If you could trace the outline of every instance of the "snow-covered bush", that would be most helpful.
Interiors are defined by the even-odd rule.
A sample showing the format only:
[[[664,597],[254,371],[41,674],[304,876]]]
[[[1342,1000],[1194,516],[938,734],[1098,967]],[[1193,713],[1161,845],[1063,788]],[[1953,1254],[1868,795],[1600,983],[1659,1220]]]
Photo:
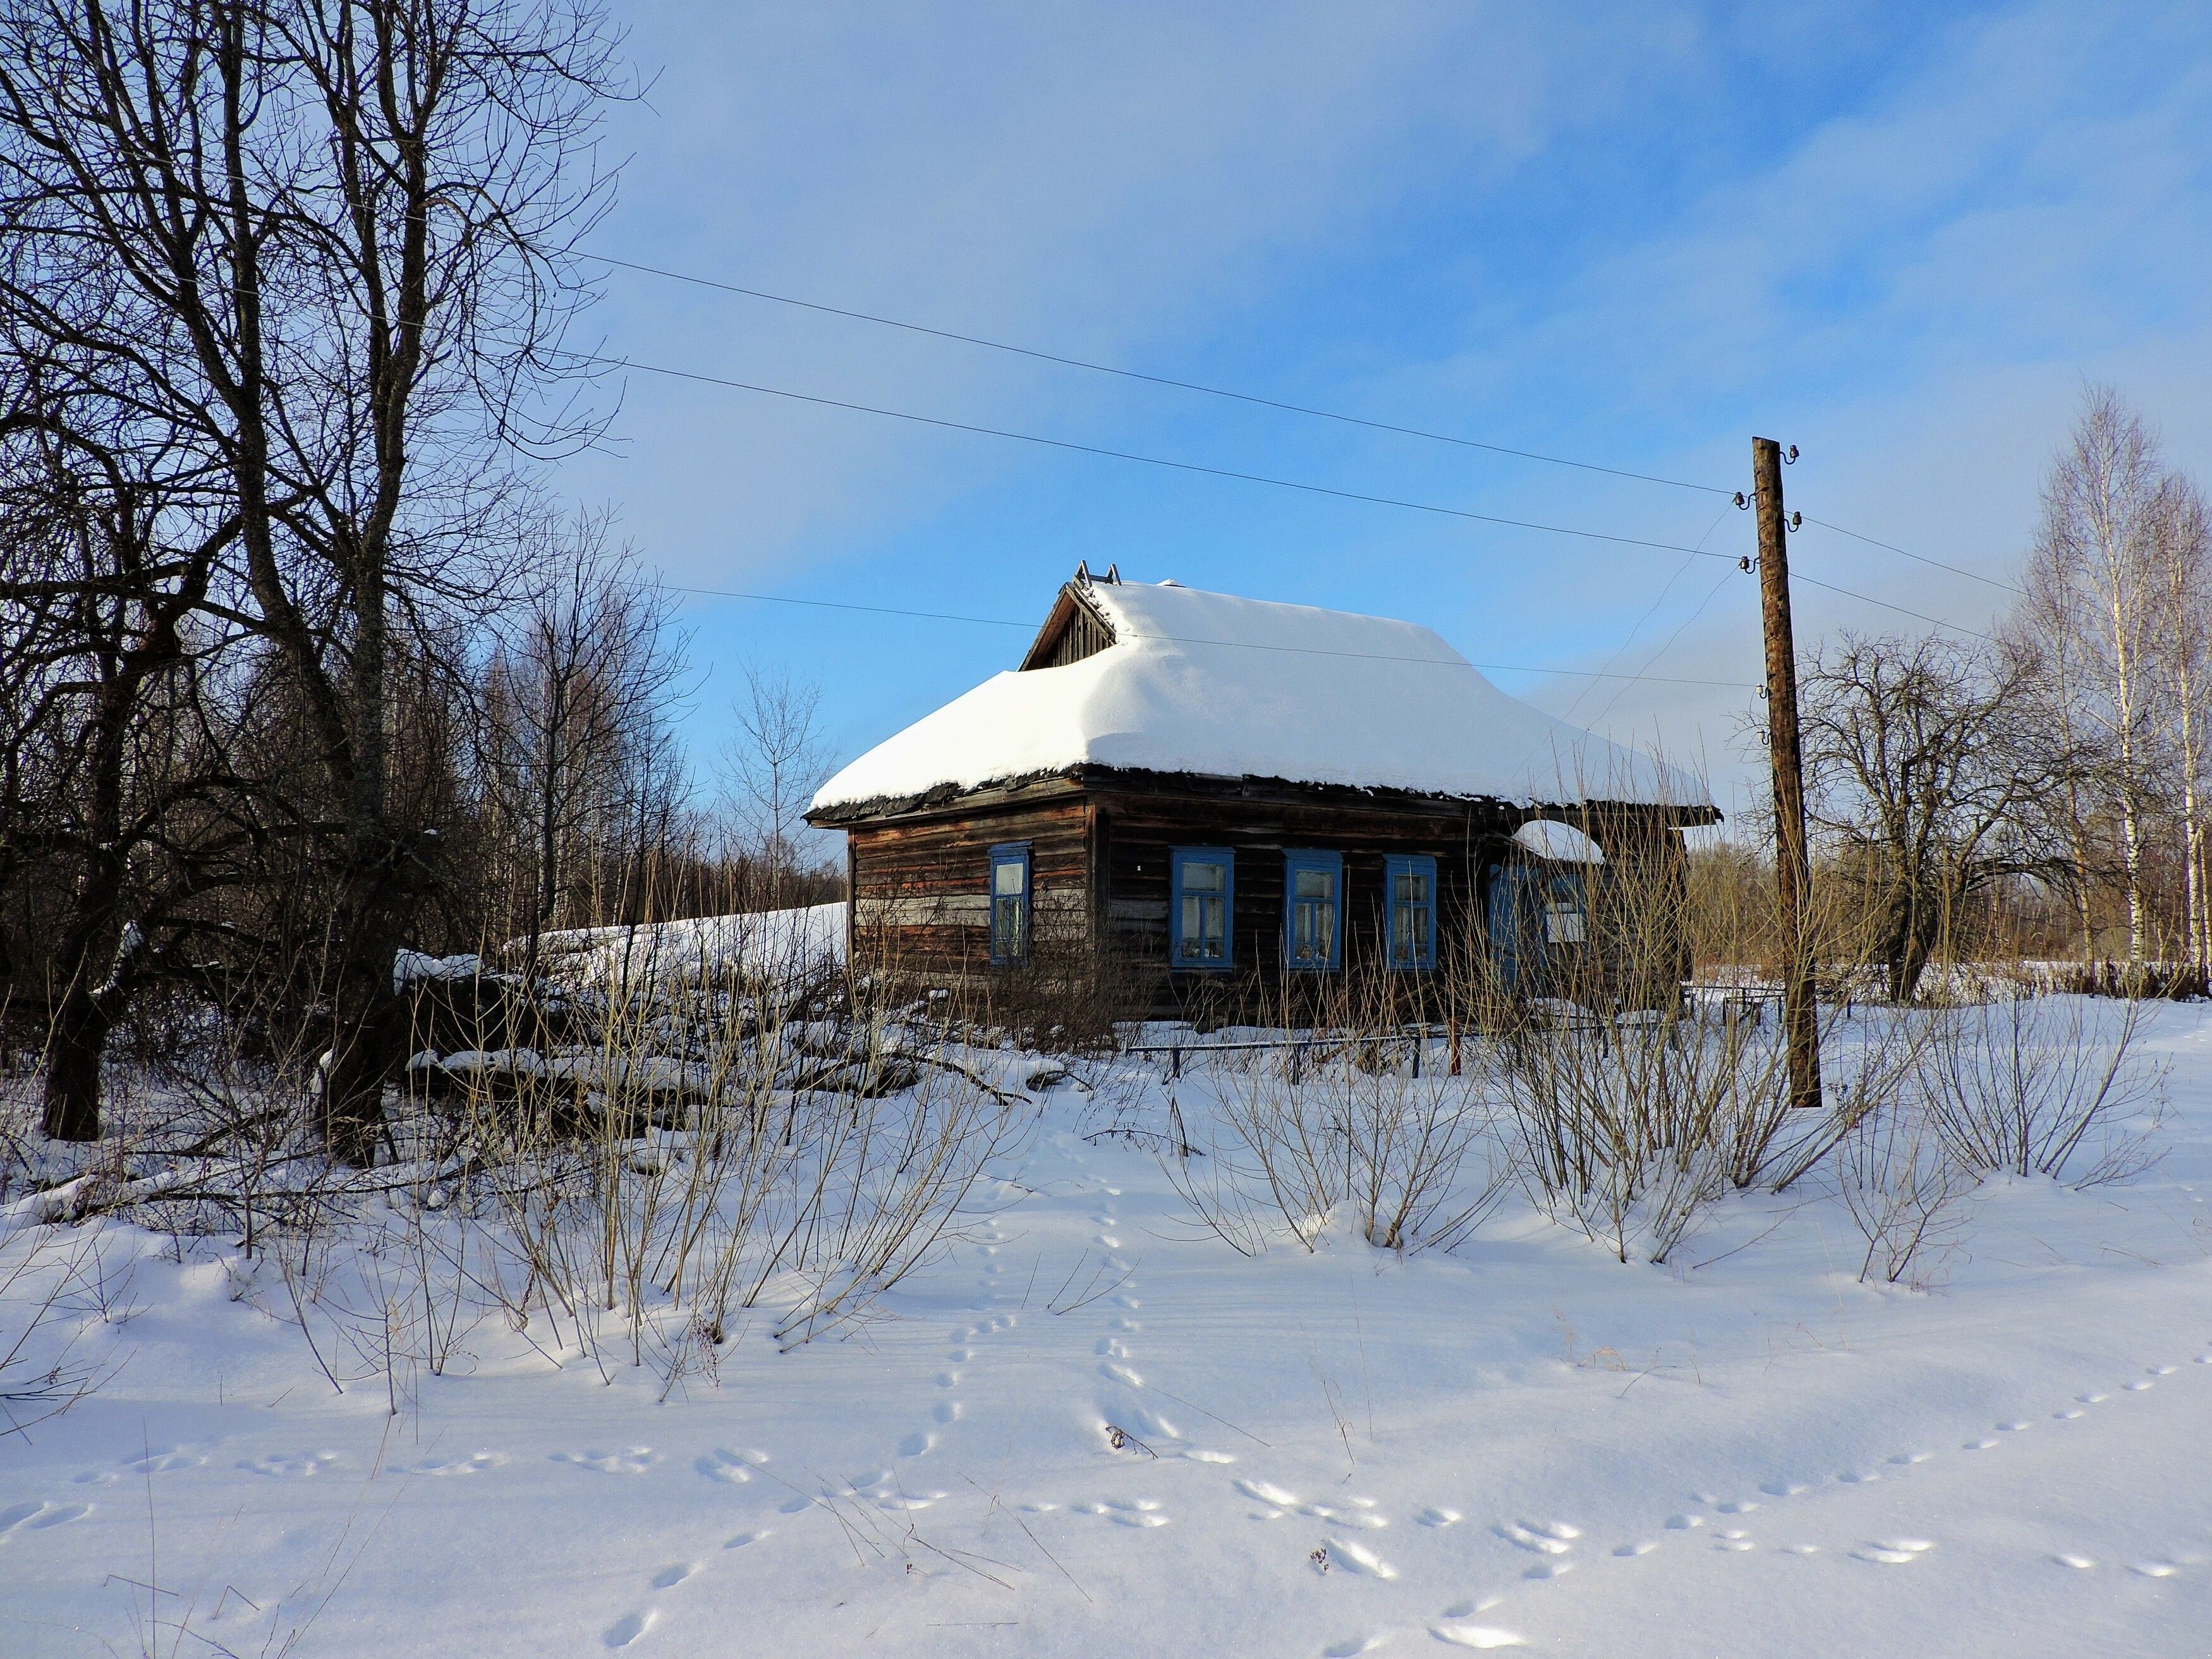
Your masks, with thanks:
[[[1315,1011],[1314,1040],[1255,1052],[1247,1063],[1216,1073],[1219,1107],[1211,1124],[1188,1129],[1205,1157],[1193,1161],[1180,1143],[1162,1154],[1169,1177],[1206,1225],[1245,1254],[1256,1254],[1279,1226],[1310,1250],[1339,1218],[1376,1248],[1407,1252],[1457,1244],[1497,1206],[1511,1178],[1488,1093],[1474,1076],[1455,1076],[1432,1058],[1425,1066],[1401,1030],[1408,1014],[1401,988],[1380,976],[1354,975],[1332,988]]]
[[[1929,1254],[1945,1246],[1964,1220],[1959,1206],[1978,1183],[1975,1175],[1955,1161],[1918,1103],[1892,1102],[1863,1114],[1838,1142],[1835,1154],[1837,1185],[1846,1210],[1868,1244],[1858,1275],[1863,1281],[1876,1276],[1889,1284],[1918,1278]]]
[[[2083,999],[2027,996],[1956,1011],[1931,1054],[1928,1080],[1934,1121],[1954,1159],[1971,1170],[2024,1176],[2040,1174],[2083,1187],[2128,1179],[2145,1170],[2156,1157],[2141,1115],[2154,1121],[2163,1102],[2166,1070],[2136,1053],[2146,1016],[2142,1004],[2125,1001],[2109,1018],[2100,1018]]]

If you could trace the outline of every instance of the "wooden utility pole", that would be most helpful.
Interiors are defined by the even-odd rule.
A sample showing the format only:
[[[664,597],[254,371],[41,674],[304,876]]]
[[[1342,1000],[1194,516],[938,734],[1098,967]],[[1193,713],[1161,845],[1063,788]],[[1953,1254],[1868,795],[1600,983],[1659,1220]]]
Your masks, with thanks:
[[[1819,1109],[1822,1103],[1809,907],[1810,871],[1803,793],[1798,701],[1788,572],[1781,449],[1774,440],[1753,438],[1753,453],[1765,649],[1768,731],[1776,823],[1778,898],[1784,932],[1784,1016],[1791,1107]]]

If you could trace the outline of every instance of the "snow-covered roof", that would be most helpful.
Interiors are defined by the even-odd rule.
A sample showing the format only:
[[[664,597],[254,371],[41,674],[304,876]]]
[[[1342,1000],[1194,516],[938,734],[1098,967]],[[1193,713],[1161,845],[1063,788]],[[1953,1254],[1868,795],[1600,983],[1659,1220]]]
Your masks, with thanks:
[[[1549,819],[1533,819],[1521,825],[1513,834],[1511,841],[1532,854],[1553,862],[1602,865],[1605,861],[1601,848],[1589,836],[1571,825]]]
[[[1408,623],[1160,585],[1106,582],[1080,590],[1114,632],[1113,644],[1066,665],[1002,672],[865,753],[823,784],[811,804],[817,812],[912,799],[941,787],[969,788],[1089,766],[1399,790],[1530,805],[1615,800],[1700,808],[1711,804],[1704,786],[1682,773],[1559,720],[1499,690],[1431,629]]]

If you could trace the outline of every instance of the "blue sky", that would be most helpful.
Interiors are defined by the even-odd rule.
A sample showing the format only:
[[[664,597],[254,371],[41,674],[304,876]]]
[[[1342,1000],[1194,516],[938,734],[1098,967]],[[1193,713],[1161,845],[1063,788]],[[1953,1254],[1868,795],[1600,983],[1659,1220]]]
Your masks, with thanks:
[[[620,258],[1136,369],[1729,489],[1745,486],[1754,431],[1800,446],[1787,489],[1805,513],[1990,575],[2005,575],[2032,533],[2038,477],[2088,376],[2118,382],[2154,420],[2178,463],[2212,470],[2212,7],[2119,5],[1534,8],[1366,3],[1352,5],[637,6],[630,53],[653,85],[614,122],[623,196],[593,245]],[[1578,541],[1050,450],[630,373],[608,448],[563,468],[566,494],[615,510],[621,532],[673,584],[1033,620],[1079,557],[1149,579],[1423,620],[1476,661],[1753,683],[1759,656],[1755,582],[1724,561]],[[609,353],[793,391],[1482,513],[1739,554],[1752,530],[1722,499],[1254,409],[611,270],[590,326]],[[703,773],[746,662],[792,667],[820,681],[830,743],[845,758],[1018,658],[1022,630],[693,598],[684,606],[697,675],[681,720]],[[1498,684],[1555,712],[1709,769],[1724,807],[1750,777],[1733,735],[1747,690],[1498,672]],[[1969,627],[1986,628],[2003,592],[1809,527],[1792,547],[1799,572]],[[1839,629],[1917,629],[1914,620],[1806,587],[1798,593],[1801,643]]]

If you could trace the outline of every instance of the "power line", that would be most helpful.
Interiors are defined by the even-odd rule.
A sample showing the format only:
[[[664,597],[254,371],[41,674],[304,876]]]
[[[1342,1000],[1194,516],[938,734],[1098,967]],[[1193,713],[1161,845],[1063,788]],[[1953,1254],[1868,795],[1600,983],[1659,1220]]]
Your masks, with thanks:
[[[644,362],[639,360],[568,353],[574,360],[603,367],[628,369],[836,409],[1205,476],[1224,478],[1339,499],[1623,546],[1727,558],[1732,556],[1674,544],[1519,520],[1405,499],[1382,496],[1309,483],[1110,448],[842,400]]]
[[[1723,488],[1583,461],[1312,406],[1166,375],[1158,375],[714,279],[596,252],[583,256],[615,267],[761,301],[939,338],[1061,366],[1405,436],[1668,487],[1724,495],[1736,493]],[[1672,544],[1525,521],[1101,447],[799,393],[623,359],[586,357],[585,361],[972,433],[1178,470],[1498,525],[1633,546],[1725,557]],[[2019,586],[1808,515],[1805,522],[1935,568],[2024,596]],[[1990,637],[1865,595],[1805,578],[1815,586],[1985,641]]]
[[[1793,570],[1789,574],[1792,582],[1802,582],[1838,594],[1910,617],[1935,627],[1965,635],[1993,645],[1998,642],[1990,635],[1929,616],[1923,613],[1840,586],[1820,581]]]
[[[1432,659],[1255,642],[1116,631],[1116,639],[1266,651],[1352,659],[1451,666],[1469,666],[1486,672],[1538,673],[1745,690],[1757,689],[1747,683],[1640,675],[1622,675],[1596,671],[1472,662],[1458,658]],[[842,611],[893,617],[1035,630],[1036,623],[738,591],[666,584],[668,591],[693,595]]]
[[[738,295],[970,345],[1053,364],[1371,429],[1662,486],[1725,495],[1735,492],[1723,488],[1578,460],[1295,403],[1170,376],[1148,374],[873,313],[813,301],[593,252],[583,255],[609,265]]]
[[[1966,569],[1807,515],[1804,521],[1867,544],[1881,548],[1911,560],[2025,597],[2025,590],[2010,582]]]

